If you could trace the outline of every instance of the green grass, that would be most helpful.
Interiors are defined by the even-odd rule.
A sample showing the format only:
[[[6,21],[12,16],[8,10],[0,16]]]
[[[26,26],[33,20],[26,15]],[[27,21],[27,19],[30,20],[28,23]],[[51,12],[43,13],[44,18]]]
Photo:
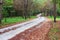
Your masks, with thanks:
[[[22,22],[29,20],[29,19],[28,17],[25,21],[25,19],[21,17],[11,17],[13,18],[9,17],[11,18],[3,18],[2,23],[2,25],[11,24],[15,23]],[[31,16],[32,19],[37,17],[35,16]]]
[[[54,20],[54,17],[52,16],[47,17],[50,18],[52,20]],[[60,16],[57,16],[56,20],[60,20]]]

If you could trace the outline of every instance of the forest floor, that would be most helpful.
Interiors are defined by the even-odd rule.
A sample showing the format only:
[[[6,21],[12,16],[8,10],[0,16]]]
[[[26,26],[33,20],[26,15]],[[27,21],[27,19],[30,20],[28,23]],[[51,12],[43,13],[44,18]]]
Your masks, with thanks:
[[[55,22],[57,23],[50,22],[52,23],[52,27],[47,35],[49,39],[50,40],[60,40],[60,21]]]
[[[48,40],[60,40],[60,16],[56,16],[58,17],[56,18],[57,22],[55,24],[53,21],[54,18],[53,17],[49,17],[51,20],[52,27],[47,35],[48,36]]]

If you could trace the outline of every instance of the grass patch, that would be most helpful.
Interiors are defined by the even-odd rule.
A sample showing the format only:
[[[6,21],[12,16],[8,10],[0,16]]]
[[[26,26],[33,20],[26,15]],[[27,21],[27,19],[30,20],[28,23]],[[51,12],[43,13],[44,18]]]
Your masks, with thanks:
[[[54,20],[54,17],[52,16],[48,16],[48,18],[51,18],[49,19]],[[56,20],[60,20],[60,16],[57,16]]]
[[[11,17],[13,18],[10,17],[8,18],[3,18],[1,26],[2,25],[11,24],[15,23],[22,22],[29,20],[29,19],[28,17],[25,21],[25,19],[21,17]],[[31,19],[36,18],[36,16],[31,16],[30,20]]]

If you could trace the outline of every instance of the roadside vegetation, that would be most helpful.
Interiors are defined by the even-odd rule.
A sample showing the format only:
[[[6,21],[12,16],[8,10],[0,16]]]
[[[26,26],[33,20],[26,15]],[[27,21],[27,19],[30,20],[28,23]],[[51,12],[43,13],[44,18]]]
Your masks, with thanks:
[[[52,27],[49,32],[48,34],[49,40],[60,40],[60,16],[57,16],[56,19],[57,22],[55,23],[52,21],[54,20],[53,16],[48,16],[48,19],[49,17],[52,23]]]
[[[20,23],[31,20],[37,17],[35,16],[31,16],[31,18],[23,19],[25,18],[18,16],[20,17],[11,17],[3,18],[2,23],[0,25],[1,25],[0,28],[1,28],[11,25]]]
[[[48,18],[50,18],[53,22],[54,18],[53,16],[52,16],[48,16]],[[60,21],[60,16],[57,16],[56,19],[58,21]]]
[[[3,18],[2,23],[3,24],[12,24],[17,22],[21,22],[29,20],[29,18],[25,19],[21,17],[11,17],[13,18],[10,17],[8,18]],[[37,18],[35,16],[31,16],[31,19]]]

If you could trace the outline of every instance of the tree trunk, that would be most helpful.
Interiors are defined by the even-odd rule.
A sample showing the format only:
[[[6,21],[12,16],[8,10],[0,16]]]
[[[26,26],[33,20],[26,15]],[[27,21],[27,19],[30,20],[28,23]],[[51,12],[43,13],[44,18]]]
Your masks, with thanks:
[[[54,22],[56,22],[56,14],[57,16],[56,9],[56,0],[54,0]]]
[[[25,20],[27,17],[27,10],[28,4],[28,0],[24,0],[24,12]]]

